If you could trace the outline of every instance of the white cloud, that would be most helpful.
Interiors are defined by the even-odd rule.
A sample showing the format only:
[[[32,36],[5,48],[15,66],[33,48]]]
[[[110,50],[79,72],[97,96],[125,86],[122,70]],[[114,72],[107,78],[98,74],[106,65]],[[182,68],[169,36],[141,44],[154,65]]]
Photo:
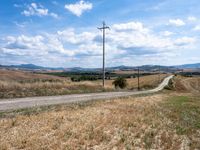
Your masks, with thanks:
[[[141,22],[131,22],[127,23],[117,24],[113,25],[113,29],[118,30],[133,30],[145,33],[149,31],[146,27],[145,29],[143,25]]]
[[[193,16],[189,16],[191,17],[188,17],[188,21],[193,21],[191,22],[196,21],[197,21],[197,18]]]
[[[25,10],[21,13],[24,14],[26,16],[31,16],[35,15],[40,16],[44,16],[48,15],[48,9],[46,9],[42,7],[38,7],[36,3],[32,3],[28,6],[28,10]]]
[[[163,36],[170,36],[174,34],[174,33],[169,31],[165,31],[161,33]]]
[[[46,37],[47,41],[45,42],[47,46],[47,50],[48,52],[59,53],[64,55],[68,55],[66,56],[71,57],[75,55],[74,51],[73,50],[69,50],[66,48],[65,47],[63,42],[58,39],[57,35],[55,35],[47,34]]]
[[[87,32],[83,32],[79,34],[76,34],[74,29],[72,27],[71,29],[67,29],[62,31],[58,31],[58,33],[57,31],[58,37],[61,41],[66,42],[73,44],[78,44],[85,43],[86,41],[90,42],[89,41],[93,42],[92,40],[94,39],[96,35],[95,33]]]
[[[69,64],[65,61],[73,60],[73,64],[76,64],[82,66],[89,66],[93,65],[93,67],[98,66],[97,64],[101,64],[102,46],[102,33],[97,30],[90,30],[78,33],[76,29],[71,28],[69,29],[61,30],[54,33],[45,33],[41,35],[31,36],[22,35],[18,36],[9,36],[5,38],[3,42],[0,43],[0,49],[1,53],[0,56],[5,53],[8,54],[22,56],[33,59],[46,58],[50,58],[54,59],[60,63],[58,64]],[[176,55],[180,54],[180,51],[188,50],[194,47],[197,42],[197,38],[184,36],[184,37],[179,36],[178,38],[173,36],[168,36],[174,34],[169,31],[158,33],[152,30],[140,22],[129,22],[127,23],[122,23],[110,25],[111,29],[107,31],[106,40],[106,58],[108,64],[116,65],[116,63],[133,64],[135,61],[135,59],[140,60],[144,60],[143,64],[144,63],[148,63],[152,61],[152,59],[165,59],[170,55],[170,59]],[[93,63],[95,60],[95,65],[90,62],[92,59]]]
[[[42,44],[42,42],[44,39],[43,37],[38,35],[39,36],[30,37],[23,35],[17,37],[13,37],[11,36],[6,38],[7,40],[7,48],[9,47],[11,49],[17,48],[28,49],[36,49],[40,46],[41,46],[41,50],[44,46],[44,44]]]
[[[131,47],[136,48],[155,49],[159,50],[162,49],[167,49],[171,47],[172,45],[171,41],[170,40],[166,38],[166,39],[153,34],[151,30],[145,27],[144,26],[141,22],[130,22],[132,23],[118,24],[113,25],[114,32],[113,30],[110,31],[111,33],[107,35],[114,41],[113,45],[117,45],[120,47]],[[127,29],[133,29],[131,30],[126,30]],[[121,31],[119,32],[118,30],[120,29]],[[124,30],[122,30],[123,28]]]
[[[50,13],[49,15],[53,17],[54,18],[59,18],[59,16],[55,13]]]
[[[17,8],[19,8],[23,6],[19,4],[18,4],[14,4],[13,6]]]
[[[200,31],[200,25],[198,25],[194,27],[193,30],[196,31]]]
[[[11,36],[9,36],[4,39],[6,42],[6,43],[3,47],[5,51],[10,52],[15,52],[28,55],[32,55],[35,57],[36,57],[41,54],[46,55],[50,52],[60,53],[61,54],[69,56],[73,56],[74,54],[74,52],[70,50],[65,49],[63,43],[58,40],[55,36],[47,34],[48,35],[43,36],[41,35],[33,36],[29,36],[21,35],[17,37]]]
[[[185,24],[185,22],[183,20],[179,19],[170,19],[169,22],[169,24],[177,26],[184,26]]]
[[[18,27],[21,28],[25,28],[27,24],[26,22],[19,23],[15,21],[16,22],[12,22]]]
[[[93,8],[93,4],[89,2],[84,2],[86,1],[82,0],[74,4],[71,4],[67,5],[66,3],[65,8],[66,9],[70,11],[70,12],[79,17],[81,16],[84,11],[91,10]]]
[[[41,16],[39,17],[44,16],[51,16],[55,18],[58,18],[58,15],[54,13],[49,13],[49,10],[45,8],[41,5],[39,5],[35,3],[30,3],[32,4],[28,5],[27,10],[25,10],[21,13],[26,16]]]
[[[175,40],[175,44],[182,46],[193,44],[197,41],[196,38],[192,37],[182,37],[180,38],[179,38]]]

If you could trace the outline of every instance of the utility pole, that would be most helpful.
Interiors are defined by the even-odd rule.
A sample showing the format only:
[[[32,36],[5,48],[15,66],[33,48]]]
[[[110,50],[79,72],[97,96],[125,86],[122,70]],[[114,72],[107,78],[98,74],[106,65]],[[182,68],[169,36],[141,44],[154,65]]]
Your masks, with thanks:
[[[105,85],[105,30],[107,29],[111,29],[107,26],[106,25],[104,21],[103,23],[103,27],[97,28],[103,32],[103,88]]]
[[[140,70],[138,66],[138,92],[140,89]]]
[[[160,73],[160,64],[159,67],[159,84],[160,82],[160,78],[161,80]]]

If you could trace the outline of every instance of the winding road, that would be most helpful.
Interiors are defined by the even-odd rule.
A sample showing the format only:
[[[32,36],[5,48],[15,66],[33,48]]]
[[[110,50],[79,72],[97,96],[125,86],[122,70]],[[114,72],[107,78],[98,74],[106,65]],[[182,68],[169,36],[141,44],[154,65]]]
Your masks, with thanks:
[[[143,91],[138,91],[116,92],[112,92],[96,93],[82,94],[78,94],[59,96],[54,96],[34,97],[21,98],[9,99],[0,99],[0,111],[15,110],[19,109],[26,108],[41,106],[53,105],[60,104],[69,103],[82,102],[92,100],[106,99],[113,98],[129,96],[143,94],[149,94],[157,92],[163,90],[166,85],[168,85],[169,81],[173,78],[173,75],[169,75],[171,76],[166,77],[160,85],[156,88],[151,90]]]

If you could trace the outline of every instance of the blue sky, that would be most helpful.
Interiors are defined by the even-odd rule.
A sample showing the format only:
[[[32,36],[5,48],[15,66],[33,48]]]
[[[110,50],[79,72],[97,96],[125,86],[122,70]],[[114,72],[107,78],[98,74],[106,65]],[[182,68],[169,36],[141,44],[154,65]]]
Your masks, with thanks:
[[[104,19],[111,29],[107,31],[106,56],[106,65],[110,66],[127,65],[132,66],[149,64],[172,65],[200,62],[200,49],[199,51],[200,41],[200,4],[198,0],[115,0],[22,0],[1,0],[0,5],[0,64],[8,65],[15,64],[23,64],[32,63],[38,65],[54,67],[101,67],[102,63],[102,55],[101,32],[97,29],[101,24]]]

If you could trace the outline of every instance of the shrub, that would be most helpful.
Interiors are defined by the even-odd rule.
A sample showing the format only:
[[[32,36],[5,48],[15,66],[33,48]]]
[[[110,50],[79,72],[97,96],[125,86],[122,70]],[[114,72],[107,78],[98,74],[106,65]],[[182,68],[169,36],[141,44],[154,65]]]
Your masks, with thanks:
[[[127,85],[127,80],[125,78],[119,77],[116,79],[115,78],[115,82],[114,80],[112,84],[116,87],[114,88],[121,88],[121,89],[125,88],[128,84]]]
[[[169,90],[173,90],[174,88],[174,84],[172,79],[170,79],[169,84],[164,87],[164,89]]]

